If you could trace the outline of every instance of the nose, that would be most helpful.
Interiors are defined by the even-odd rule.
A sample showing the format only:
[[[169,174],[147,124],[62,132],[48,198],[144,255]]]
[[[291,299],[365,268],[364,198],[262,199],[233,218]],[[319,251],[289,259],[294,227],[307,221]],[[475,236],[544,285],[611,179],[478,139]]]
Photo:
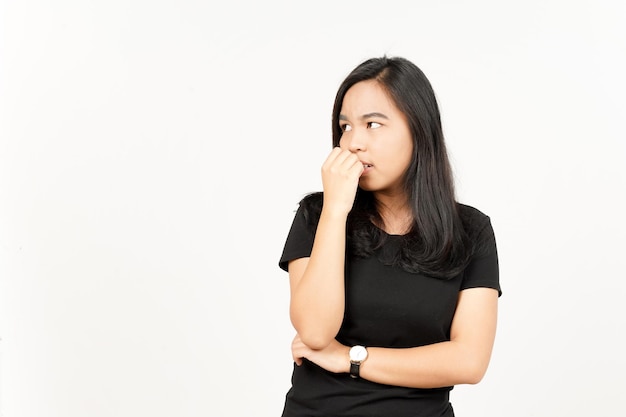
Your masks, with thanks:
[[[354,153],[361,152],[365,150],[365,144],[364,135],[360,134],[355,131],[346,132],[342,138],[342,140],[345,139],[346,147],[349,151]]]

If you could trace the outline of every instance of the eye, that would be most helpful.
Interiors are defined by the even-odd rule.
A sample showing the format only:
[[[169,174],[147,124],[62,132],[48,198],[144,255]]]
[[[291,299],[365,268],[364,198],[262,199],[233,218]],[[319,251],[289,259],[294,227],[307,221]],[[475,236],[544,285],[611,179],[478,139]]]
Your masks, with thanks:
[[[368,122],[367,124],[368,128],[375,129],[376,129],[382,126],[380,123],[374,122]]]
[[[352,130],[352,127],[348,124],[341,124],[340,127],[340,129],[344,132]]]

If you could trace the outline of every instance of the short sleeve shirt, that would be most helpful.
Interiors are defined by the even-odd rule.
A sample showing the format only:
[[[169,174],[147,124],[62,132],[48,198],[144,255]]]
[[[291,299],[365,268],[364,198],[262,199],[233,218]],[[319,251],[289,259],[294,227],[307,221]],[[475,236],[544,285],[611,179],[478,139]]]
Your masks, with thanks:
[[[385,243],[369,258],[348,257],[346,264],[345,287],[346,299],[344,319],[336,339],[342,344],[352,346],[357,344],[372,347],[400,348],[421,346],[450,340],[450,329],[460,291],[471,288],[484,287],[496,289],[501,294],[496,243],[489,217],[473,207],[459,204],[460,215],[465,225],[473,231],[471,237],[478,240],[482,250],[474,256],[463,272],[450,279],[439,279],[405,271],[384,261],[399,249],[402,236],[386,235]],[[309,362],[294,368],[293,383],[287,398],[284,416],[320,415],[397,416],[453,416],[447,395],[452,387],[427,390],[382,385],[363,380],[355,381],[347,375],[330,373]],[[282,269],[288,270],[288,261],[311,255],[316,226],[306,219],[301,205],[297,211],[286,241],[279,264]],[[313,407],[305,414],[303,408]],[[397,410],[395,414],[388,411]]]

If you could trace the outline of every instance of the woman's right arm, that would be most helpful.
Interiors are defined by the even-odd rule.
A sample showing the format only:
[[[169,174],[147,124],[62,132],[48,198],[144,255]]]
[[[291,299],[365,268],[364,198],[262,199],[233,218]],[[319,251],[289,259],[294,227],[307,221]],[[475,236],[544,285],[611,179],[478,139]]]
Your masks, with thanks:
[[[309,258],[300,258],[289,262],[290,295],[290,314],[291,320],[303,343],[312,349],[324,349],[336,336],[343,320],[345,303],[344,282],[346,233],[346,223],[348,214],[353,206],[360,175],[363,171],[363,166],[356,155],[346,150],[334,148],[322,167],[322,177],[324,192],[324,200],[311,254]]]

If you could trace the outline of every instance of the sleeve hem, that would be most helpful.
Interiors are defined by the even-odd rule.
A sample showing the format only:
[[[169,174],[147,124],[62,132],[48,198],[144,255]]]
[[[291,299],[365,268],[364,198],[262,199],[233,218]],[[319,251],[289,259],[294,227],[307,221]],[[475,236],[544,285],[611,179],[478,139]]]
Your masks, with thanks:
[[[465,289],[480,288],[489,288],[494,289],[498,291],[498,297],[502,296],[502,291],[499,285],[495,285],[494,283],[488,282],[474,282],[469,285],[461,287],[460,291],[467,290]]]

